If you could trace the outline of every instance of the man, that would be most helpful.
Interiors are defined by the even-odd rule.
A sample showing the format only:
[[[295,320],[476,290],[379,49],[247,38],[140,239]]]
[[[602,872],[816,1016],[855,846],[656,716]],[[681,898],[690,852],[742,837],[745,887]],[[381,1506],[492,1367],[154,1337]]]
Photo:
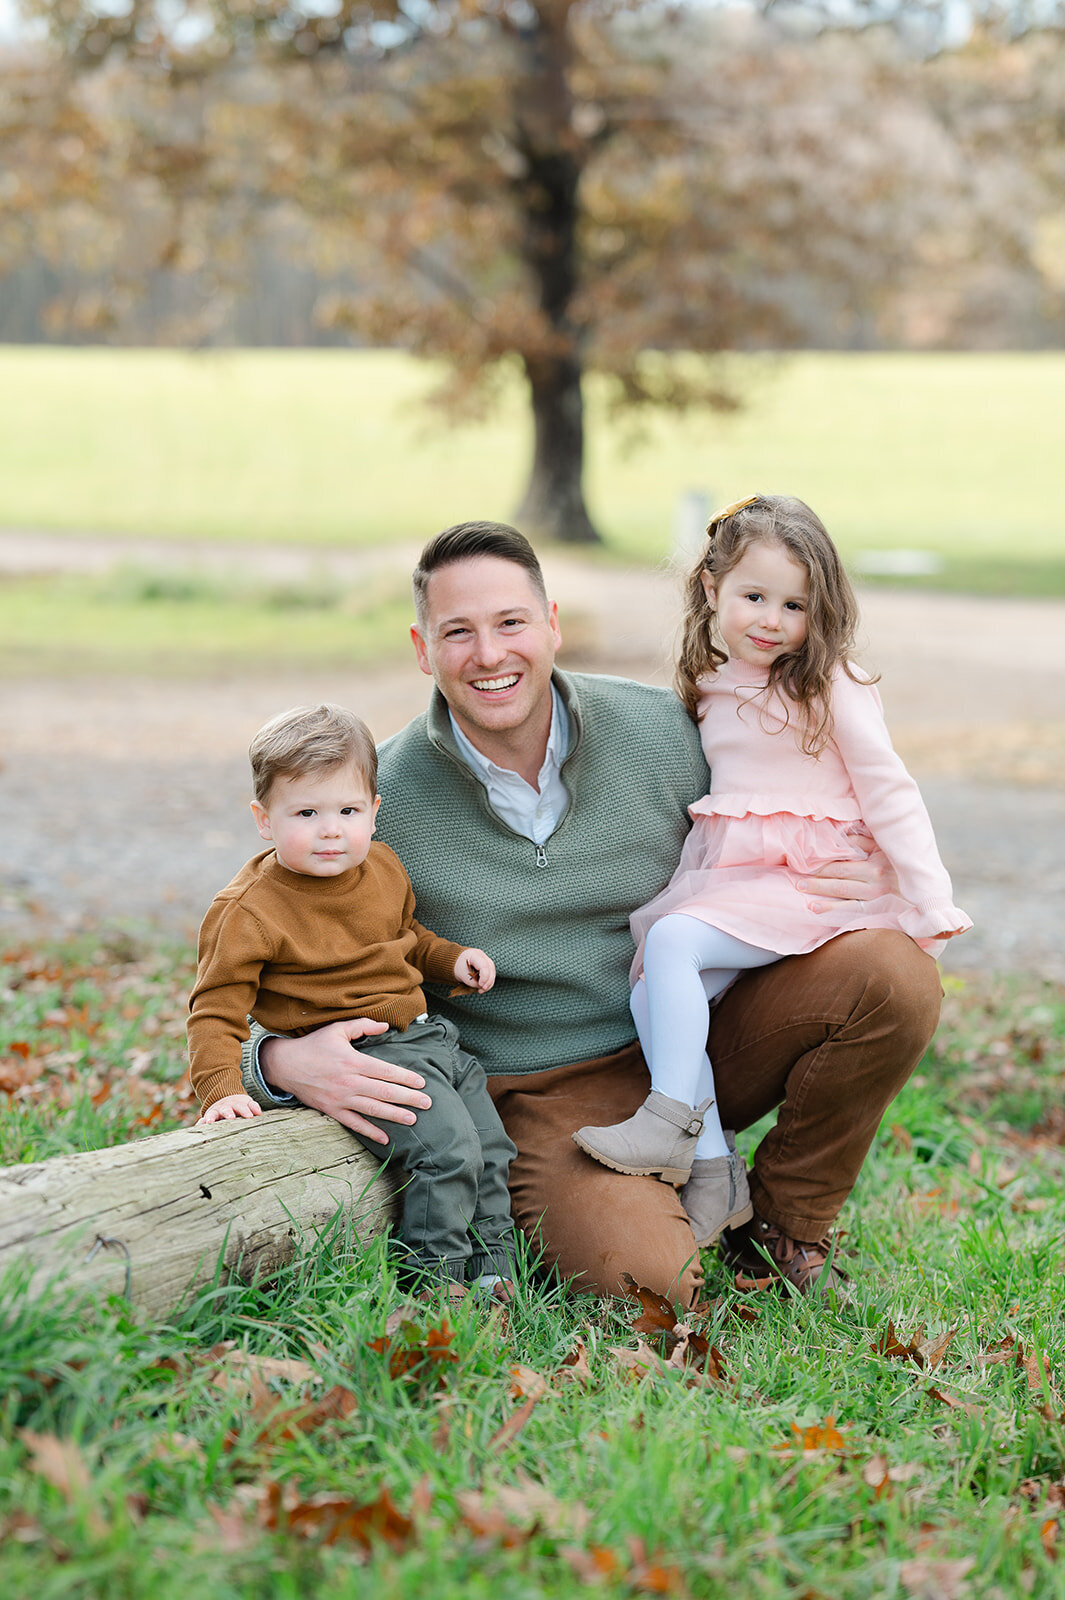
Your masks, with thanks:
[[[580,1125],[623,1120],[644,1101],[649,1083],[628,1011],[629,913],[668,882],[688,826],[686,805],[709,788],[697,731],[672,693],[622,680],[560,673],[553,666],[562,635],[533,550],[520,534],[502,524],[467,522],[431,539],[414,574],[414,645],[422,670],[436,681],[430,708],[381,748],[379,834],[398,852],[413,880],[420,919],[437,932],[488,949],[498,968],[496,988],[473,1001],[433,998],[483,1064],[498,1111],[517,1150],[510,1181],[515,1220],[578,1287],[616,1294],[623,1273],[689,1306],[702,1283],[698,1251],[675,1189],[655,1179],[620,1175],[590,1159],[571,1140]],[[776,1271],[802,1292],[817,1282],[829,1257],[828,1231],[855,1181],[882,1114],[920,1058],[937,1022],[940,990],[935,964],[902,934],[863,931],[742,977],[714,1011],[710,1037],[723,1125],[740,1130],[779,1106],[776,1123],[756,1150],[750,1183],[756,1217],[722,1242],[737,1267],[764,1275],[766,1251]],[[356,1021],[331,1025],[299,1039],[265,1038],[244,1072],[247,1089],[266,1106],[296,1099],[383,1143],[388,1137],[366,1118],[410,1124],[429,1102],[421,1078],[353,1051],[363,1026]],[[875,851],[866,861],[814,886],[825,898],[873,898],[891,871]]]

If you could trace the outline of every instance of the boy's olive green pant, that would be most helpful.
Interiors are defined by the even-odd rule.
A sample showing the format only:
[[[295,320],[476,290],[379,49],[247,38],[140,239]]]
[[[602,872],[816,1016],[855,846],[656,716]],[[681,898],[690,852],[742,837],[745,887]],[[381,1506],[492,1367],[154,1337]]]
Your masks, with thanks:
[[[388,1148],[362,1137],[363,1146],[376,1158],[401,1167],[405,1178],[401,1194],[402,1218],[399,1236],[411,1268],[463,1282],[493,1271],[504,1277],[513,1276],[514,1234],[508,1186],[509,1165],[516,1152],[488,1094],[483,1069],[473,1056],[461,1049],[455,1027],[439,1017],[412,1022],[408,1028],[356,1040],[355,1049],[422,1074],[432,1105],[410,1126],[388,1122],[377,1124],[390,1136]]]

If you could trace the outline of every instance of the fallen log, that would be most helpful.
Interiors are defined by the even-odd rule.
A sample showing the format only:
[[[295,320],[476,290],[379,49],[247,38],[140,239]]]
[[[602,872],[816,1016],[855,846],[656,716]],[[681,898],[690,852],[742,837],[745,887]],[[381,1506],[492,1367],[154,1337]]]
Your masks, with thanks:
[[[124,1294],[151,1317],[164,1318],[194,1288],[219,1277],[252,1281],[271,1276],[340,1215],[363,1242],[397,1217],[395,1182],[344,1126],[312,1110],[269,1111],[259,1118],[184,1129],[113,1147],[0,1169],[0,1270],[19,1258],[31,1265],[29,1292],[36,1295],[55,1279],[99,1295]]]

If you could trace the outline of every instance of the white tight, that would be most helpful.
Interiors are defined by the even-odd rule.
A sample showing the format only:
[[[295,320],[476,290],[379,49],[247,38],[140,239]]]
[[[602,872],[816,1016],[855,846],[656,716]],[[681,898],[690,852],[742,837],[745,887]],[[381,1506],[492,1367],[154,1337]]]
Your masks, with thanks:
[[[706,1046],[709,1024],[709,1003],[740,973],[779,961],[780,955],[748,944],[695,917],[677,913],[661,918],[648,932],[644,950],[644,976],[636,983],[629,1002],[654,1089],[693,1107],[716,1093]],[[696,1159],[710,1159],[727,1151],[715,1100],[704,1115],[704,1127],[696,1151]]]

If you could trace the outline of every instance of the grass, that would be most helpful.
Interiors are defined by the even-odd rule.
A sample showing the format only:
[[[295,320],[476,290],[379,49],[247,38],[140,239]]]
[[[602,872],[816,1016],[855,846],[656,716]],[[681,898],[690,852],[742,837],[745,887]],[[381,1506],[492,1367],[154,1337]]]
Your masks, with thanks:
[[[200,352],[6,347],[0,354],[0,526],[169,538],[340,545],[418,542],[443,525],[472,516],[507,517],[518,499],[529,452],[528,421],[518,382],[504,382],[486,424],[449,430],[433,424],[420,402],[435,380],[433,369],[393,352],[284,351]],[[642,446],[606,418],[601,389],[589,383],[589,499],[613,552],[625,559],[656,561],[670,549],[677,496],[696,489],[717,505],[759,487],[800,494],[820,511],[849,560],[870,549],[919,549],[941,556],[946,565],[935,583],[987,592],[1065,593],[1065,470],[1056,433],[1065,401],[1065,354],[827,354],[807,353],[788,358],[735,357],[732,366],[751,404],[735,418],[701,413],[679,420],[656,413],[645,419]]]
[[[58,1287],[31,1306],[16,1270],[0,1291],[0,1513],[5,1591],[18,1596],[237,1597],[575,1596],[584,1592],[849,1600],[943,1596],[1064,1595],[1065,1397],[1063,1081],[1065,1077],[1065,992],[1048,986],[952,983],[938,1042],[891,1110],[844,1218],[851,1291],[836,1302],[738,1295],[712,1256],[703,1326],[724,1374],[712,1381],[694,1367],[631,1374],[612,1352],[636,1347],[634,1301],[602,1306],[529,1280],[507,1314],[427,1304],[408,1314],[405,1375],[382,1340],[400,1296],[384,1245],[354,1251],[342,1228],[267,1285],[208,1289],[162,1327],[151,1327],[119,1300],[88,1313]],[[0,1050],[8,1091],[0,1123],[9,1161],[154,1131],[191,1115],[177,1085],[187,953],[87,943],[47,955],[9,951]],[[258,1367],[259,1356],[308,1362],[313,1377]],[[142,1088],[126,1096],[133,1051]],[[562,1365],[581,1346],[588,1372]],[[537,1403],[534,1373],[549,1386]]]
[[[210,576],[187,570],[152,569],[129,563],[104,576],[0,578],[4,623],[0,644],[0,677],[58,676],[70,671],[99,674],[179,674],[187,677],[267,662],[277,669],[367,665],[407,647],[407,627],[411,618],[409,584],[402,575],[350,584],[323,578],[284,583],[263,583],[247,572]]]

